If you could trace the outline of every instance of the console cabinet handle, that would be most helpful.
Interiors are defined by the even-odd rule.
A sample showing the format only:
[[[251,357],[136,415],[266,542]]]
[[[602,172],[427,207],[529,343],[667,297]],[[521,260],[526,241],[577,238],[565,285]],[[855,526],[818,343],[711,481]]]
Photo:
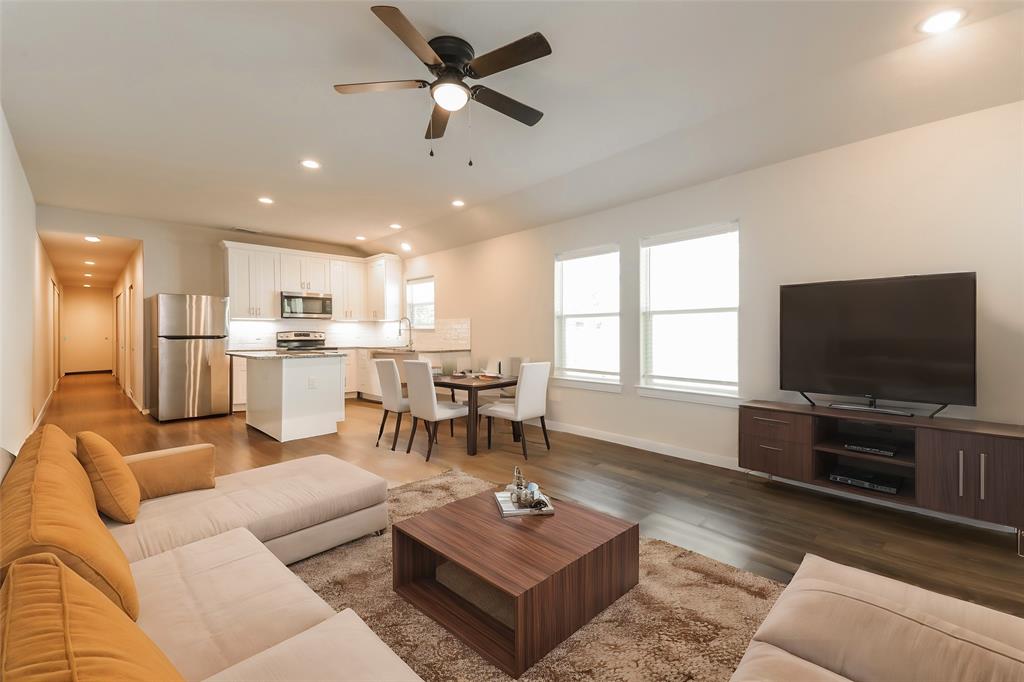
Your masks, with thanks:
[[[985,499],[985,479],[986,457],[986,453],[981,452],[980,455],[980,498],[983,502]]]
[[[963,498],[964,490],[964,454],[962,448],[958,454],[959,480],[959,496]]]
[[[789,425],[789,422],[783,420],[754,416],[753,419],[759,421],[777,424]]]
[[[773,451],[782,452],[784,448],[774,447],[762,444],[759,444],[759,447],[764,449]]]

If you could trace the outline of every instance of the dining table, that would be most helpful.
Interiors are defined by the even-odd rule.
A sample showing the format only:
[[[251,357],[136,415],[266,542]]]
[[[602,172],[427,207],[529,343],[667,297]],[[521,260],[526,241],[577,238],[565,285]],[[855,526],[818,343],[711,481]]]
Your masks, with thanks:
[[[467,439],[467,455],[477,455],[478,419],[479,393],[483,391],[512,387],[518,383],[518,377],[493,376],[465,376],[439,375],[434,378],[434,386],[438,387],[467,392],[468,396]]]

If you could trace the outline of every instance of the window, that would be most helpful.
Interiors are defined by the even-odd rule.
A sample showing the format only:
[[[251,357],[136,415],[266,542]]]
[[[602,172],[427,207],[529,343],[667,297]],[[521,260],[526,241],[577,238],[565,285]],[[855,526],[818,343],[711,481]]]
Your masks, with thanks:
[[[407,316],[411,321],[412,329],[433,329],[435,325],[435,306],[434,297],[435,289],[433,276],[406,281],[406,294]]]
[[[641,243],[641,264],[642,386],[732,395],[738,392],[739,237],[737,223],[728,223],[647,239]]]
[[[555,297],[556,375],[562,378],[609,382],[619,382],[619,252],[614,246],[599,249],[560,255],[555,260]]]

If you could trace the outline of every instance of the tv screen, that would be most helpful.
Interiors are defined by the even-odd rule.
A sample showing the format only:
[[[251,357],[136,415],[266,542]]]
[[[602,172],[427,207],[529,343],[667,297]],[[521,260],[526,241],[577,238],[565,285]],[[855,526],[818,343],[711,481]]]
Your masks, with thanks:
[[[861,396],[922,403],[976,405],[976,273],[945,274],[790,285],[781,286],[780,301],[781,388],[785,390],[842,395]]]

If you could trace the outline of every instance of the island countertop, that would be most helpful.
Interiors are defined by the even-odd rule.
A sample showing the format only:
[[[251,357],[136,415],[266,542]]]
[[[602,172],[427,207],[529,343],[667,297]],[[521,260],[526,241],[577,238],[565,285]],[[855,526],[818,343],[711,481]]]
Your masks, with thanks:
[[[225,353],[230,356],[244,358],[250,360],[285,359],[289,360],[319,358],[347,357],[347,353],[340,351],[320,351],[312,352],[282,353],[272,350],[242,350],[230,351],[230,350]]]

